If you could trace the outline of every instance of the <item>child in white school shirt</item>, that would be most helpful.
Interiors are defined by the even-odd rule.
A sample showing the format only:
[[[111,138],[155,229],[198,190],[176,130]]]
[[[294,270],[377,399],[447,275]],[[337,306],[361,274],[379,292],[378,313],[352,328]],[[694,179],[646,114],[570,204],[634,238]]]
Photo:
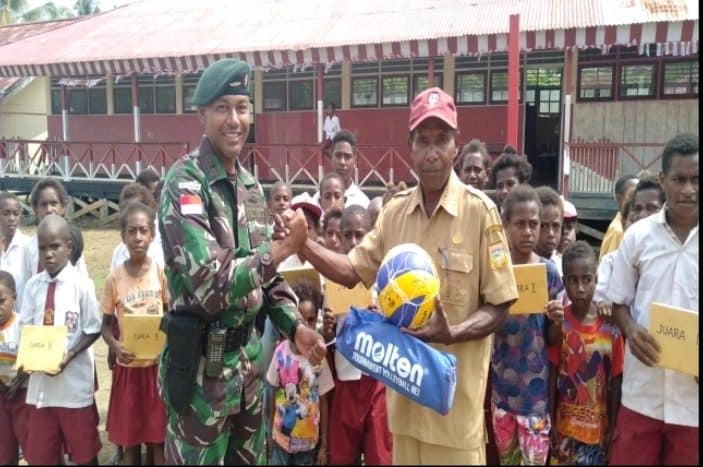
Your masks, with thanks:
[[[91,346],[100,335],[101,321],[93,284],[69,263],[72,245],[68,224],[61,216],[50,214],[45,217],[38,227],[37,234],[39,257],[44,270],[30,279],[25,288],[20,313],[20,325],[66,326],[68,333],[64,358],[57,373],[32,372],[30,376],[27,391],[27,403],[30,407],[27,441],[27,450],[24,454],[30,464],[61,464],[64,445],[73,462],[80,464],[96,464],[101,445],[97,430],[97,415],[94,398],[94,364]]]

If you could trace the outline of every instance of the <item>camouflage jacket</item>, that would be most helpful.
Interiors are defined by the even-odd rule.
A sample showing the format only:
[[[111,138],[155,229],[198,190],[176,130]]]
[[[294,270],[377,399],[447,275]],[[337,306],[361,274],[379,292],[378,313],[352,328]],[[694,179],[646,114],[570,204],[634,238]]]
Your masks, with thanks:
[[[271,253],[271,231],[267,224],[266,201],[260,184],[237,163],[237,176],[235,181],[228,178],[207,137],[203,137],[199,148],[177,161],[169,170],[165,178],[159,210],[159,227],[162,237],[170,299],[170,310],[186,310],[197,315],[206,321],[218,319],[227,327],[236,327],[252,322],[265,301],[266,311],[274,324],[289,337],[297,314],[295,294],[276,272]]]

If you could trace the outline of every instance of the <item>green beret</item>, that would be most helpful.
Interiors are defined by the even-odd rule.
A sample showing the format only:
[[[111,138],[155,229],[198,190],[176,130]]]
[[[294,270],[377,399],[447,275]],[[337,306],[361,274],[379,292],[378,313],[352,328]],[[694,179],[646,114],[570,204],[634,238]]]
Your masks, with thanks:
[[[249,75],[250,69],[247,63],[236,59],[221,59],[210,66],[205,70],[198,81],[192,100],[192,104],[196,106],[206,106],[220,97],[226,95],[249,95]]]

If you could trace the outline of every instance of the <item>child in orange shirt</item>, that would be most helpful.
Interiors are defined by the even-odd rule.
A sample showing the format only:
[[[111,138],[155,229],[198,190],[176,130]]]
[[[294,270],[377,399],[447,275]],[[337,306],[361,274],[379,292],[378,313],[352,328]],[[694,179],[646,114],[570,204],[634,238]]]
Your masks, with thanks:
[[[113,334],[115,315],[119,323],[126,314],[145,314],[162,315],[168,300],[167,287],[163,271],[146,253],[154,235],[154,212],[150,207],[135,201],[126,207],[120,218],[121,236],[129,251],[129,258],[108,275],[102,301],[103,320],[102,325],[102,336],[116,356],[116,365],[113,369],[112,385],[106,426],[109,441],[124,448],[124,464],[129,465],[139,465],[141,458],[141,443],[146,444],[153,449],[154,465],[164,465],[163,445],[165,436],[166,418],[165,408],[157,389],[157,359],[144,360],[135,358]]]

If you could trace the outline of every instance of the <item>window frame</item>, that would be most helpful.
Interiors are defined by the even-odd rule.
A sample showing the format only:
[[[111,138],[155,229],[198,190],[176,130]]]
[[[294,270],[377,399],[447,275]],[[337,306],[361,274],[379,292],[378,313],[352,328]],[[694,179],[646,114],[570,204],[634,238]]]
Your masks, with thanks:
[[[350,98],[350,102],[351,108],[378,108],[380,100],[380,88],[379,90],[381,74],[376,74],[374,75],[358,76],[352,77],[351,82],[350,91],[351,95]],[[357,81],[361,81],[364,80],[375,80],[376,95],[375,104],[355,104],[354,99],[354,85]]]
[[[265,112],[284,112],[288,110],[288,85],[286,79],[280,80],[262,81],[262,110]],[[267,93],[267,87],[272,86],[280,86],[282,90],[282,105],[278,108],[267,107],[266,103]]]
[[[392,107],[406,107],[410,105],[410,91],[411,81],[409,72],[404,74],[381,74],[379,83],[380,97],[379,102],[380,106],[385,108]],[[387,79],[404,79],[406,86],[405,99],[405,103],[384,103],[384,99],[385,95],[384,93],[383,82]]]
[[[584,64],[579,64],[578,69],[576,93],[576,98],[577,102],[601,102],[616,101],[616,94],[620,91],[616,87],[617,63],[607,62],[609,63],[591,62]],[[611,68],[611,97],[581,97],[582,74],[582,70],[590,68]]]
[[[698,64],[698,60],[687,58],[679,58],[674,59],[662,60],[661,65],[661,73],[659,81],[659,87],[658,92],[661,99],[697,99],[700,95],[697,93],[691,92],[683,94],[674,94],[665,92],[666,66],[684,63],[691,64],[694,69]],[[700,76],[700,68],[699,70],[699,78]],[[691,82],[689,79],[689,85]]]
[[[618,67],[617,79],[618,83],[618,100],[628,101],[633,100],[654,100],[658,98],[658,94],[659,82],[658,78],[660,61],[655,61],[633,60],[624,62],[620,60]],[[628,96],[623,94],[623,79],[625,68],[633,66],[648,66],[652,66],[652,73],[651,94],[645,95],[639,95]]]
[[[464,70],[455,72],[455,82],[454,99],[457,106],[483,106],[487,105],[487,91],[488,86],[487,82],[488,74],[488,69],[478,69],[476,70]],[[466,75],[479,75],[483,76],[483,98],[481,102],[477,101],[467,102],[459,100],[459,77]]]
[[[315,109],[316,96],[315,95],[316,90],[315,87],[315,80],[314,76],[311,78],[302,78],[294,79],[288,78],[286,81],[286,88],[287,96],[286,94],[287,110],[290,111],[309,111]],[[307,83],[310,87],[311,92],[310,97],[311,101],[309,107],[297,106],[293,106],[292,91],[292,86]]]

